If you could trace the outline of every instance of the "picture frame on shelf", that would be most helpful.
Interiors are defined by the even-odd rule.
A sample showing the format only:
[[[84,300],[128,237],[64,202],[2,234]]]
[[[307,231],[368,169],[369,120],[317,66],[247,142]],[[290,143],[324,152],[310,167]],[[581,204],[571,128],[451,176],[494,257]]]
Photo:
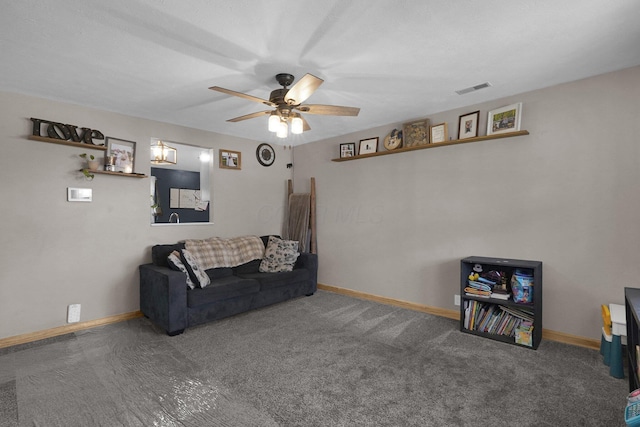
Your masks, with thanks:
[[[511,132],[520,131],[522,108],[522,103],[516,103],[490,111],[489,110],[487,124],[487,135],[491,135]]]
[[[110,137],[106,137],[106,144],[107,146],[106,157],[110,158],[113,157],[113,171],[117,172],[128,173],[130,174],[134,172],[135,168],[136,144],[137,142]]]
[[[383,144],[386,149],[390,151],[394,150],[398,148],[402,147],[403,131],[397,129],[393,129],[384,139]]]
[[[375,153],[377,152],[377,147],[379,139],[379,137],[374,137],[376,138],[372,138],[360,140],[359,149],[358,155],[359,153],[359,155]]]
[[[430,137],[431,143],[439,143],[448,141],[448,127],[447,122],[436,125],[430,126]]]
[[[458,139],[464,139],[476,137],[478,136],[478,127],[480,111],[476,111],[459,116],[459,126]]]
[[[224,149],[219,149],[219,168],[241,170],[241,152]]]
[[[429,142],[429,128],[430,122],[428,118],[403,123],[403,143],[404,147],[410,147],[428,144]]]
[[[340,146],[340,158],[352,157],[356,155],[355,152],[355,142],[352,142],[348,143],[341,143]]]

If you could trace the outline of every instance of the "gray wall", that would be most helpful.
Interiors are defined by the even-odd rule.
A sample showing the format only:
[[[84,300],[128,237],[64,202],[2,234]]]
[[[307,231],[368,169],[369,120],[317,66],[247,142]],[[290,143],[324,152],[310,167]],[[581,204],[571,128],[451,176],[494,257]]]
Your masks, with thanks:
[[[440,308],[453,309],[454,294],[459,294],[459,259],[471,255],[539,260],[544,262],[543,328],[599,340],[601,324],[600,303],[623,303],[625,286],[637,286],[640,251],[640,151],[638,125],[640,117],[640,67],[638,67],[477,105],[468,94],[470,107],[428,116],[433,124],[448,122],[450,136],[457,139],[458,115],[481,110],[480,135],[485,134],[487,111],[516,102],[523,102],[522,128],[531,132],[529,136],[472,143],[338,163],[329,161],[339,156],[339,144],[379,136],[381,149],[384,136],[401,123],[296,147],[294,171],[296,190],[303,191],[309,176],[317,177],[319,282]]]
[[[316,176],[318,197],[319,282],[436,307],[455,309],[452,296],[458,292],[459,259],[471,255],[532,259],[544,261],[544,328],[596,339],[600,332],[599,304],[609,302],[623,303],[623,286],[635,286],[640,246],[639,208],[640,151],[636,127],[640,111],[640,67],[477,105],[468,94],[470,107],[429,116],[433,124],[448,121],[451,135],[456,138],[458,115],[481,109],[481,135],[485,128],[487,110],[523,101],[522,127],[532,134],[528,136],[445,147],[341,163],[329,161],[338,156],[338,144],[376,136],[382,138],[399,123],[352,135],[295,147],[295,192],[308,190],[309,177]],[[265,169],[254,160],[256,142],[24,96],[0,92],[0,170],[2,205],[0,264],[0,338],[66,325],[66,306],[81,302],[83,322],[139,309],[137,264],[149,261],[151,245],[187,238],[280,232],[290,151],[277,147],[276,165]],[[152,137],[214,148],[213,201],[213,225],[149,226],[148,180],[101,176],[89,183],[76,171],[81,165],[77,155],[86,150],[27,140],[31,116],[100,129],[106,135],[138,142],[140,148]],[[217,154],[219,147],[243,152],[242,171],[218,169]],[[93,203],[66,203],[66,187],[88,187],[94,190]],[[136,161],[136,172],[149,174],[150,165]]]
[[[286,164],[291,161],[291,151],[277,147],[276,163],[268,168],[259,165],[255,157],[257,142],[30,97],[0,92],[0,180],[1,184],[0,255],[0,338],[42,330],[66,324],[67,304],[82,303],[81,322],[139,310],[137,265],[150,261],[150,246],[159,243],[170,243],[184,238],[280,233],[286,193],[286,180],[292,176]],[[101,156],[101,152],[28,140],[31,129],[30,117],[58,121],[100,130],[107,136],[136,141],[138,150],[135,172],[149,174],[148,145],[151,137],[213,148],[215,153],[212,181],[213,225],[150,226],[149,180],[98,175],[89,183],[78,171],[83,164],[77,154],[86,152]],[[243,152],[242,170],[218,169],[217,156],[220,148]],[[66,201],[66,187],[93,188],[93,203],[71,203]]]

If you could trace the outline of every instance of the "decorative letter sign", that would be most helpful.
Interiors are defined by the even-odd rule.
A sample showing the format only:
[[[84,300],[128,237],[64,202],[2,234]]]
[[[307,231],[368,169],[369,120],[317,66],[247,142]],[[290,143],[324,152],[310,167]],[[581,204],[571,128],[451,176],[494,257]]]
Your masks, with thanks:
[[[54,139],[69,140],[80,143],[81,142],[94,145],[104,146],[104,143],[97,143],[93,140],[104,140],[104,136],[100,131],[82,127],[82,133],[78,135],[77,126],[73,125],[50,121],[41,119],[32,118],[30,119],[33,123],[33,129],[32,134],[35,136],[41,136],[41,126],[43,123],[48,125],[46,127],[47,137]]]

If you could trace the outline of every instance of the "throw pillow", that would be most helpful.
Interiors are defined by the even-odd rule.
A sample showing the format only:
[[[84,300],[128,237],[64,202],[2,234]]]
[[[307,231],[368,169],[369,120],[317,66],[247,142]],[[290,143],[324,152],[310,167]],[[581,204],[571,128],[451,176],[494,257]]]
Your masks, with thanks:
[[[265,255],[261,262],[259,269],[260,272],[279,272],[292,271],[295,263],[300,254],[298,251],[298,241],[283,240],[271,235],[265,250]]]
[[[187,250],[183,249],[181,252],[182,258],[183,263],[187,270],[192,281],[196,284],[201,288],[204,288],[211,283],[208,275],[199,266],[194,256]]]
[[[188,271],[182,262],[180,257],[180,253],[175,249],[167,258],[167,263],[169,267],[173,270],[179,271],[183,272],[186,276],[186,283],[190,289],[194,289],[195,286],[189,275]]]

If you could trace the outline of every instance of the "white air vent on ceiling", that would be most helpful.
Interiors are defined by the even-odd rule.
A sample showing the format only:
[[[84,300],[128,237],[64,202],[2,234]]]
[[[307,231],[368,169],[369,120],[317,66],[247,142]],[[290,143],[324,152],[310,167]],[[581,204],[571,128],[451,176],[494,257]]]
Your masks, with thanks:
[[[493,86],[488,82],[486,82],[481,84],[456,91],[457,94],[461,95],[475,91]]]

